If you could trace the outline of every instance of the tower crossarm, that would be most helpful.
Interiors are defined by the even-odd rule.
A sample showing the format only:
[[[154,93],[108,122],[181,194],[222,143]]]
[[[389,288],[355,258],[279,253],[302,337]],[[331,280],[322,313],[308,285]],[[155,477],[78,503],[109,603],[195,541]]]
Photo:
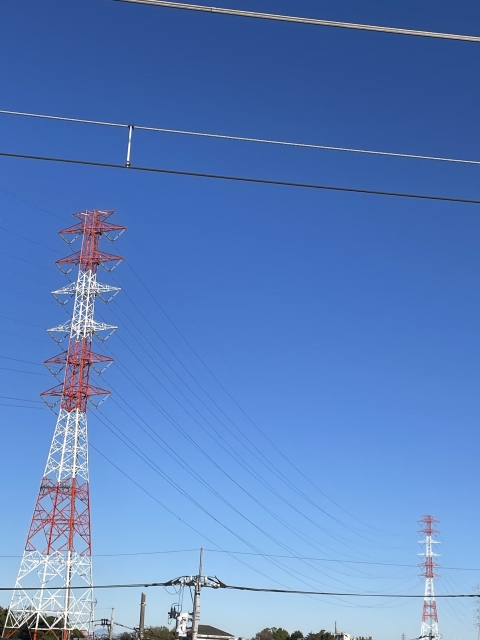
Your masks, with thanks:
[[[119,287],[100,283],[96,281],[94,285],[92,285],[91,289],[92,293],[98,295],[102,293],[114,292],[118,292],[122,289]],[[77,281],[70,283],[62,288],[54,290],[51,294],[55,296],[60,295],[66,295],[71,296],[78,292],[77,291],[79,287]]]
[[[98,322],[92,319],[79,318],[72,321],[66,321],[66,322],[51,328],[47,330],[50,334],[55,333],[61,333],[65,336],[70,333],[74,336],[79,334],[83,334],[83,337],[104,331],[108,331],[112,333],[118,328],[117,326],[108,324],[103,322]]]
[[[165,583],[164,586],[172,586],[191,587],[195,586],[198,582],[199,576],[181,576]],[[203,588],[224,588],[226,585],[222,582],[215,576],[200,576],[200,586]]]
[[[70,360],[75,363],[80,363],[80,358],[82,357],[85,363],[89,364],[98,363],[110,363],[114,361],[114,358],[101,354],[95,353],[89,350],[80,356],[80,354],[75,354],[71,355]],[[44,364],[66,364],[68,360],[68,351],[65,351],[60,354],[44,361]]]
[[[107,264],[113,262],[118,263],[124,259],[120,256],[107,253],[98,250],[94,250],[88,258],[89,262],[85,265],[85,259],[80,250],[56,261],[57,266],[61,267],[63,265],[80,265],[84,267],[94,265],[98,266]],[[112,268],[104,267],[110,271],[114,269]]]

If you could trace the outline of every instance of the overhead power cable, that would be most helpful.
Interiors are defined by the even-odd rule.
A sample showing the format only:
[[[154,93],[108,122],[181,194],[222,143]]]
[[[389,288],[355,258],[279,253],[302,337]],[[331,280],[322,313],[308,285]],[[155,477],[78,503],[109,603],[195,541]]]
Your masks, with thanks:
[[[273,14],[216,7],[179,2],[174,2],[163,0],[119,0],[121,1],[155,6],[174,9],[179,9],[241,17],[310,25],[317,26],[331,27],[393,34],[473,42],[480,42],[480,36],[474,36],[418,30],[372,25],[360,24],[303,17]]]
[[[321,562],[338,562],[346,564],[358,564],[375,565],[386,566],[405,567],[418,569],[418,564],[405,564],[385,562],[381,562],[362,560],[345,560],[326,558],[321,558],[305,557],[304,559],[314,560]],[[474,571],[480,571],[478,568],[466,568],[442,566],[442,570]],[[244,552],[238,551],[229,551],[230,554],[247,555],[256,555],[251,552],[245,551]],[[205,551],[216,553],[225,553],[225,551],[217,549],[212,549],[204,548]],[[283,555],[277,557],[295,559],[299,558],[296,556],[287,556]],[[261,554],[268,556],[271,554]]]
[[[224,551],[221,546],[214,542],[207,536],[199,531],[190,523],[174,512],[140,484],[130,476],[121,468],[111,460],[102,452],[90,442],[89,446],[92,448],[112,466],[134,484],[144,493],[155,501],[174,517],[196,533],[216,546],[221,550]],[[269,576],[262,571],[258,569],[225,550],[225,552],[238,562],[247,567],[256,573],[286,588],[285,584]],[[157,586],[155,585],[140,585],[143,586]]]
[[[11,407],[18,408],[26,409],[43,410],[49,410],[45,407],[30,406],[20,405],[10,404],[4,403],[0,403],[1,406]]]
[[[321,526],[309,517],[294,504],[287,500],[283,494],[279,492],[262,476],[241,456],[239,456],[235,448],[230,445],[220,433],[191,402],[187,396],[179,389],[158,363],[135,337],[127,326],[127,331],[135,340],[152,362],[157,365],[164,375],[173,385],[207,425],[208,429],[213,431],[219,437],[218,441],[210,432],[209,434],[216,443],[251,475],[258,481],[297,513],[319,529],[340,541],[338,537],[327,529]],[[141,358],[120,338],[120,340],[124,345],[140,363],[165,390],[195,421],[203,429],[205,429],[190,412],[186,410],[184,405],[158,378],[145,364]],[[275,514],[263,504],[253,495],[247,491],[244,486],[236,481],[227,473],[227,477],[252,499],[275,518],[278,520],[278,516]],[[339,524],[349,528],[346,524],[342,522],[320,507],[317,507],[321,512]],[[317,506],[313,501],[309,500],[307,496],[290,483],[291,487],[298,493],[308,499],[312,505]],[[284,525],[298,535],[298,532],[280,518]],[[123,313],[132,324],[136,325],[124,311]],[[225,423],[220,421],[227,430],[232,433]],[[352,542],[340,536],[343,541]],[[161,357],[160,353],[157,350],[157,354]],[[156,351],[155,346],[151,346]]]
[[[284,572],[311,587],[311,583],[306,582],[301,578],[306,578],[323,585],[325,584],[307,575],[296,570],[290,569],[285,565],[271,556],[267,556],[259,551],[259,549],[253,545],[246,539],[239,535],[235,530],[228,526],[209,511],[205,509],[202,505],[177,484],[172,482],[148,456],[137,447],[117,426],[116,428],[124,438],[119,438],[128,448],[145,462],[157,473],[163,475],[165,480],[176,490],[180,493],[223,528],[229,532],[251,549],[255,551],[265,559]],[[284,549],[293,552],[293,550],[289,548],[253,522],[227,501],[223,499],[224,502],[233,509],[239,515],[246,520],[258,530]],[[307,561],[302,561],[308,566],[318,572],[325,573],[318,568],[312,565]],[[346,584],[336,578],[332,578],[336,581],[350,588],[351,585]],[[99,419],[110,430],[115,433],[104,421]],[[102,414],[110,423],[111,421]],[[124,440],[129,440],[130,444]]]
[[[302,559],[311,560],[319,562],[332,562],[346,564],[360,564],[411,568],[418,569],[418,564],[408,564],[384,562],[350,560],[301,556],[294,556],[263,553],[246,552],[218,549],[203,548],[204,550],[213,553],[226,553],[230,555],[244,555],[265,557],[277,557],[287,559],[294,559],[298,560]],[[136,552],[104,553],[98,554],[93,554],[93,557],[98,558],[134,556],[134,557],[164,554],[195,553],[199,552],[199,548],[189,548],[191,549],[163,550]],[[478,568],[469,568],[442,566],[442,570],[469,571],[480,571]],[[16,554],[0,555],[0,558],[20,558],[23,556]]]
[[[136,130],[202,138],[244,142],[296,148],[354,153],[358,154],[433,161],[472,165],[480,165],[480,160],[476,160],[417,154],[403,153],[327,145],[276,140],[243,136],[239,136],[157,127],[138,125],[130,125],[123,123],[116,123],[58,116],[6,110],[0,110],[0,114],[20,116],[67,122],[129,129],[131,127]],[[18,198],[13,194],[5,192],[12,196]],[[23,203],[27,201],[20,199]]]
[[[310,591],[283,589],[249,587],[223,584],[219,579],[218,583],[222,589],[269,593],[333,596],[341,597],[394,598],[424,599],[424,594],[370,594],[353,592],[349,593]],[[92,589],[148,588],[153,587],[171,587],[174,580],[163,582],[116,584],[94,585]],[[478,593],[461,594],[443,594],[434,596],[437,598],[449,599],[458,598],[480,598]],[[68,586],[69,590],[85,589],[83,585]],[[25,591],[37,591],[39,587],[21,587]],[[13,591],[15,587],[0,587],[0,591]],[[58,587],[56,591],[62,591],[67,587]]]
[[[4,152],[0,152],[0,156],[7,157],[61,163],[129,170],[179,176],[204,178],[227,181],[299,188],[313,190],[321,190],[404,198],[467,204],[480,205],[480,200],[472,199],[411,193],[356,188],[277,180],[220,174],[169,169],[151,167],[129,166],[112,163],[84,160],[22,154]]]
[[[224,589],[255,592],[276,593],[311,595],[324,595],[342,597],[377,597],[402,598],[414,598],[412,599],[424,598],[424,594],[391,594],[387,595],[383,594],[349,593],[316,592],[312,592],[297,590],[287,590],[268,588],[245,587],[241,586],[222,585]],[[436,598],[471,598],[480,597],[477,593],[472,594],[449,594],[435,595]]]
[[[215,374],[192,345],[160,304],[157,297],[152,294],[150,290],[139,276],[130,263],[127,260],[126,263],[137,280],[149,296],[178,334],[202,365],[222,390],[234,403],[242,413],[253,425],[267,441],[271,447],[278,451],[285,460],[296,472],[302,476],[323,496],[345,513],[359,522],[373,529],[372,527],[355,516],[345,509],[330,497],[306,476],[302,470],[292,462],[290,457],[285,455],[278,447],[272,439],[268,437],[264,431],[249,415],[224,386]],[[188,372],[185,366],[169,347],[169,349],[184,369]]]
[[[274,513],[248,491],[240,484],[194,440],[189,436],[175,420],[159,405],[157,400],[144,388],[138,386],[137,379],[131,377],[124,366],[117,358],[116,361],[119,366],[121,371],[126,377],[155,408],[160,411],[161,415],[169,421],[172,425],[176,429],[193,444],[197,450],[223,474],[229,479],[257,504],[299,537],[305,542],[319,551],[323,551],[318,546],[318,541],[305,534],[299,532],[292,529],[288,522]],[[150,425],[131,407],[121,394],[118,395],[122,400],[136,415],[152,433],[157,444],[162,448],[164,448],[161,443],[157,441],[157,437],[165,444],[166,444],[156,431],[152,429]],[[262,478],[255,476],[266,488],[273,489],[269,483],[263,481]],[[144,429],[135,418],[130,417],[143,431]],[[330,551],[335,552],[323,543],[321,546]],[[203,425],[194,419],[201,428],[204,429]],[[223,450],[224,448],[223,443],[217,443]],[[129,414],[126,410],[118,405],[127,415]],[[331,533],[322,527],[319,527],[327,533]],[[152,374],[156,381],[160,382],[153,373]],[[288,501],[284,501],[290,506],[292,506]],[[193,418],[193,416],[187,411],[188,415]],[[207,435],[213,436],[207,431]],[[200,480],[204,484],[205,480]],[[183,461],[179,461],[183,465]],[[191,468],[189,472],[193,472]],[[219,497],[217,493],[214,494]],[[274,491],[277,496],[278,494]]]
[[[6,399],[19,401],[26,402],[35,403],[44,404],[42,401],[38,400],[34,400],[22,398],[6,396],[0,396],[1,399]]]
[[[25,370],[22,370],[11,368],[0,366],[0,369],[3,370],[14,372],[31,374],[32,375],[48,376],[48,374],[37,372],[33,372]]]

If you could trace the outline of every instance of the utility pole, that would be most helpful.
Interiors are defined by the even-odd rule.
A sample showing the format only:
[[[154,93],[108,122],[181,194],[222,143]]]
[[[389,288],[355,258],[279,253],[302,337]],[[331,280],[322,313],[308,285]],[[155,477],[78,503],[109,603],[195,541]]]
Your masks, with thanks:
[[[138,637],[139,635],[139,640],[143,640],[144,635],[145,621],[146,594],[144,593],[141,594],[140,615],[139,626],[139,630]]]
[[[175,620],[175,636],[178,638],[187,638],[190,640],[198,640],[198,631],[200,616],[200,604],[201,590],[206,587],[213,588],[221,588],[226,586],[216,577],[203,576],[203,564],[204,548],[200,549],[200,558],[199,573],[195,576],[182,576],[164,584],[164,586],[178,586],[182,589],[186,587],[194,587],[194,593],[193,612],[189,613],[181,610],[178,604],[172,605],[169,615],[169,619]],[[191,626],[187,627],[190,621]]]
[[[102,618],[100,621],[100,626],[106,628],[104,629],[108,629],[108,634],[109,640],[113,640],[114,610],[112,607],[111,617],[110,620],[106,618]]]
[[[202,583],[203,559],[204,549],[201,547],[200,552],[199,572],[196,577],[193,607],[192,626],[191,640],[197,640],[198,636],[198,629],[200,617],[200,602]]]
[[[109,640],[113,640],[113,634],[114,616],[114,608],[112,608],[110,623],[109,630]]]

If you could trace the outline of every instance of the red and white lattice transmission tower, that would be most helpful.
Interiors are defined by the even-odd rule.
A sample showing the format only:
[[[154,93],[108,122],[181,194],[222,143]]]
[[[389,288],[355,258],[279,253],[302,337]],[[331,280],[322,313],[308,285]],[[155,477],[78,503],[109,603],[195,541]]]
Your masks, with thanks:
[[[432,527],[438,522],[433,515],[424,515],[419,522],[424,527],[418,532],[425,535],[425,539],[419,542],[425,545],[425,552],[420,555],[426,559],[419,565],[424,569],[420,576],[425,578],[425,590],[420,638],[427,638],[430,640],[439,640],[439,635],[438,618],[434,590],[434,579],[439,577],[434,570],[439,566],[434,559],[439,556],[433,551],[434,545],[440,543],[432,538],[440,532]]]
[[[94,601],[93,597],[87,426],[87,404],[92,397],[105,398],[110,392],[90,383],[91,368],[100,373],[114,360],[91,350],[94,335],[105,339],[117,328],[94,320],[94,307],[97,296],[107,302],[119,292],[119,288],[97,282],[97,270],[101,265],[109,272],[121,261],[121,257],[100,251],[99,245],[102,235],[113,242],[126,228],[106,221],[114,211],[93,210],[74,214],[80,221],[58,233],[69,244],[82,237],[81,249],[56,263],[63,272],[68,273],[78,264],[78,276],[76,281],[52,293],[62,305],[74,298],[72,318],[48,331],[52,334],[60,334],[59,343],[68,338],[68,349],[45,363],[56,376],[63,372],[63,382],[42,394],[46,401],[53,400],[59,407],[57,422],[28,535],[4,630],[4,636],[9,637],[20,629],[28,629],[33,640],[49,631],[60,640],[68,640],[76,629],[85,637],[92,636]]]

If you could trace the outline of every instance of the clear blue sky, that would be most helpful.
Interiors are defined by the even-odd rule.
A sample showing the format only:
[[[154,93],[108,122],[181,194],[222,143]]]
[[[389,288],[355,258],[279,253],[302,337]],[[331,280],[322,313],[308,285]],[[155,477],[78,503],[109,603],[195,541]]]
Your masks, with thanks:
[[[1,396],[33,400],[53,383],[39,364],[59,350],[44,331],[67,317],[48,293],[65,282],[52,263],[66,251],[55,232],[71,223],[70,213],[87,208],[115,208],[128,230],[116,247],[128,260],[113,275],[124,291],[99,315],[120,327],[107,346],[118,360],[105,377],[115,392],[101,411],[171,478],[180,492],[134,454],[90,412],[90,442],[155,498],[195,529],[170,514],[94,450],[91,454],[94,554],[207,549],[252,552],[250,544],[263,553],[411,565],[397,566],[276,559],[206,552],[205,571],[231,584],[392,593],[423,593],[417,569],[417,518],[431,512],[441,520],[442,563],[449,567],[480,568],[478,494],[480,213],[479,207],[302,190],[0,159],[0,224],[3,309],[0,316]],[[120,122],[334,145],[479,159],[479,45],[244,20],[96,0],[3,0],[0,9],[1,108]],[[479,168],[192,139],[136,131],[132,159],[135,164],[480,199]],[[360,600],[205,592],[201,620],[246,637],[267,625],[307,631],[339,626],[349,632],[386,640],[419,636],[422,602]],[[52,412],[3,406],[23,402],[1,399],[3,520],[0,555],[21,555],[54,424]],[[419,29],[480,34],[480,6],[476,2],[222,0],[224,6]],[[0,116],[0,150],[123,162],[127,132]],[[161,581],[197,570],[197,551],[94,559],[95,583]],[[475,639],[472,601],[440,601],[438,605],[442,637]],[[119,623],[136,625],[140,590],[97,592],[100,618],[114,605]],[[480,571],[441,570],[438,593],[470,592],[480,578]],[[147,624],[162,624],[176,596],[159,589],[148,591]],[[0,558],[0,586],[14,584],[19,558]],[[148,424],[183,460],[184,468],[139,428]],[[286,456],[279,455],[226,394],[222,386]],[[235,512],[186,471],[187,465],[239,512]],[[254,457],[242,444],[243,433],[267,459]],[[175,329],[174,324],[221,383],[220,387]],[[287,487],[274,471],[283,473],[305,496]],[[330,501],[288,463],[287,458],[329,497]]]

